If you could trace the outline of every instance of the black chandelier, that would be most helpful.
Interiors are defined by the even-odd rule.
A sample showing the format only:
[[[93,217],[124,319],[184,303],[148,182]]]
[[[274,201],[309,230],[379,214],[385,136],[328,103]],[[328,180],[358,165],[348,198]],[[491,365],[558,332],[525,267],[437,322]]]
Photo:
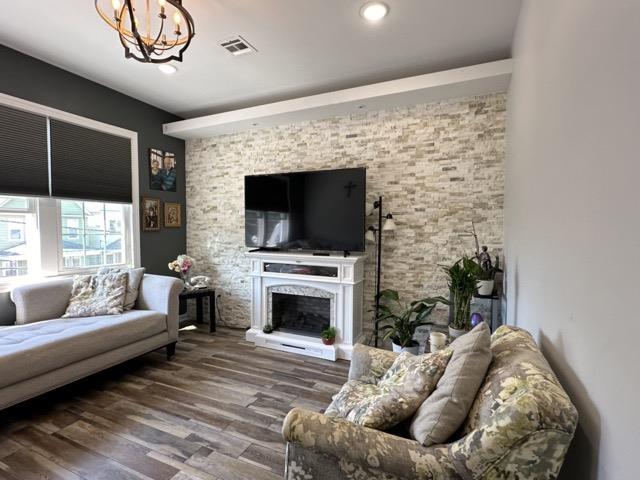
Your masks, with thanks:
[[[116,31],[124,48],[126,58],[131,58],[144,63],[154,63],[158,64],[173,61],[182,61],[183,52],[187,49],[195,33],[193,19],[180,0],[137,0],[95,0],[95,7],[102,19]],[[105,10],[100,4],[110,4],[110,10]]]

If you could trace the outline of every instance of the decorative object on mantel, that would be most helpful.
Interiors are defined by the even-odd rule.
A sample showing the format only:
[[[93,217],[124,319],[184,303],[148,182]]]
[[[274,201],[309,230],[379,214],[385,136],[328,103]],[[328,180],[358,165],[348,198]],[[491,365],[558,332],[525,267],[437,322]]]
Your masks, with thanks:
[[[189,290],[192,288],[187,279],[188,272],[193,266],[195,262],[192,258],[185,254],[181,254],[173,261],[168,264],[168,268],[173,271],[179,274],[185,285],[185,289]]]
[[[164,202],[164,224],[165,228],[180,228],[182,224],[181,219],[181,204],[177,203]]]
[[[265,324],[262,330],[264,334],[271,334],[273,331],[273,327],[271,323],[266,323],[268,324]]]
[[[365,235],[365,240],[375,244],[376,248],[376,270],[375,289],[376,293],[375,300],[375,318],[378,318],[380,303],[381,283],[380,285],[381,273],[382,232],[383,231],[395,231],[396,227],[392,214],[388,213],[385,217],[384,226],[382,220],[383,216],[382,207],[383,196],[379,196],[377,200],[373,203],[371,213],[376,209],[378,210],[378,223],[377,228],[373,226],[369,226]],[[374,325],[374,346],[378,347],[379,334],[377,321]]]
[[[335,327],[331,327],[321,332],[321,339],[324,345],[332,345],[335,343],[336,333],[337,333]]]
[[[147,197],[142,197],[141,208],[142,212],[141,217],[142,227],[142,231],[146,232],[153,231],[160,231],[161,211],[161,204],[160,199]]]
[[[163,64],[173,60],[181,62],[183,55],[195,34],[194,22],[190,14],[182,4],[182,0],[163,0],[138,2],[136,9],[133,5],[133,0],[95,0],[95,8],[102,19],[112,28],[118,32],[120,42],[124,48],[126,58],[132,58],[143,63]]]
[[[471,327],[471,320],[470,305],[472,297],[476,293],[481,270],[480,266],[471,258],[465,256],[450,266],[441,266],[449,278],[448,284],[452,298],[449,300],[442,297],[437,297],[437,300],[453,308],[453,317],[449,326],[449,333],[452,338],[456,338],[467,332]]]
[[[477,293],[478,295],[487,297],[493,295],[496,273],[502,273],[502,271],[499,267],[499,257],[495,256],[495,265],[492,261],[491,256],[488,252],[488,246],[483,246],[480,248],[474,222],[472,220],[472,236],[474,237],[475,245],[475,256],[481,270],[480,271]]]
[[[401,302],[397,291],[388,289],[380,292],[377,297],[377,309],[378,313],[375,322],[376,330],[387,331],[382,340],[391,338],[393,351],[398,352],[404,351],[418,355],[419,343],[413,338],[418,327],[431,323],[427,319],[440,299],[430,298],[414,301],[407,305]],[[394,307],[389,306],[386,302],[392,302]],[[389,322],[380,327],[380,322]],[[382,299],[386,303],[381,303]]]

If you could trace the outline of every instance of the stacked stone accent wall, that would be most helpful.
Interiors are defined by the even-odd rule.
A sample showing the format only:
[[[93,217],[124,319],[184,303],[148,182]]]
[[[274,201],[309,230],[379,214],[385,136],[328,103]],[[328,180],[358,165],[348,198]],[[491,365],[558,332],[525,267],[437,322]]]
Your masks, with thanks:
[[[502,93],[366,113],[188,141],[186,146],[187,230],[187,250],[197,261],[196,273],[211,276],[217,291],[221,295],[222,321],[229,326],[245,327],[250,325],[250,294],[249,265],[244,244],[244,175],[366,166],[368,202],[372,203],[380,193],[384,198],[384,213],[393,212],[397,231],[384,235],[382,287],[397,289],[406,301],[447,293],[446,278],[437,265],[451,263],[465,253],[473,253],[474,245],[470,232],[473,219],[481,241],[495,254],[500,254],[503,246],[503,212],[506,96]],[[371,327],[372,317],[368,310],[373,301],[375,278],[373,244],[367,244],[370,256],[365,273],[365,327]],[[371,215],[368,224],[376,224],[377,216]],[[440,311],[435,314],[441,318],[446,312]]]

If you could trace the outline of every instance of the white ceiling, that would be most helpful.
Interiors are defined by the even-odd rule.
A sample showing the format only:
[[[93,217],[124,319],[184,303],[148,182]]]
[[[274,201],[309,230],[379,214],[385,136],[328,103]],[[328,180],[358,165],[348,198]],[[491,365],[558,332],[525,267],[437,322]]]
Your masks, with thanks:
[[[386,0],[391,12],[381,23],[373,25],[362,20],[358,13],[365,0],[183,0],[195,20],[196,35],[177,74],[165,77],[156,67],[125,59],[116,34],[97,16],[93,0],[0,0],[0,42],[4,44],[186,118],[372,83],[508,58],[521,0]],[[219,41],[238,33],[258,49],[258,53],[234,57],[218,45]]]

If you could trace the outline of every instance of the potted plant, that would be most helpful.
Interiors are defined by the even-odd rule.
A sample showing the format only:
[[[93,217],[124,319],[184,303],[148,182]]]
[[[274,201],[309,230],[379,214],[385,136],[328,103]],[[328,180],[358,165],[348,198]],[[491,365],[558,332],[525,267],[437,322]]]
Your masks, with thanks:
[[[484,246],[480,249],[478,238],[475,228],[474,222],[472,220],[472,229],[471,234],[473,235],[475,243],[475,255],[477,262],[480,267],[477,294],[483,296],[492,296],[494,289],[495,279],[496,273],[501,273],[502,271],[499,267],[499,257],[496,255],[495,266],[492,261],[491,256],[488,252],[488,247]]]
[[[398,352],[406,351],[417,355],[419,346],[418,342],[413,339],[416,329],[420,326],[425,325],[430,323],[427,319],[439,301],[438,299],[428,298],[411,302],[410,304],[403,304],[400,300],[398,292],[394,290],[387,289],[380,292],[378,298],[385,303],[380,303],[376,322],[376,326],[384,322],[386,323],[380,327],[380,331],[387,331],[382,340],[391,339],[393,351]]]
[[[326,329],[321,332],[321,339],[324,345],[333,345],[335,341],[336,335],[336,329],[335,327],[331,327],[327,329]]]
[[[472,258],[465,256],[450,266],[442,266],[449,279],[448,284],[451,294],[451,299],[448,300],[438,296],[438,300],[450,306],[453,310],[453,316],[449,326],[449,333],[452,338],[456,338],[467,332],[471,328],[470,319],[470,305],[472,297],[476,293],[482,269]]]
[[[489,271],[481,270],[478,281],[477,294],[483,296],[491,296],[493,292],[494,288],[494,274]]]
[[[273,331],[273,327],[271,323],[268,323],[264,325],[262,331],[266,334],[271,334]]]

